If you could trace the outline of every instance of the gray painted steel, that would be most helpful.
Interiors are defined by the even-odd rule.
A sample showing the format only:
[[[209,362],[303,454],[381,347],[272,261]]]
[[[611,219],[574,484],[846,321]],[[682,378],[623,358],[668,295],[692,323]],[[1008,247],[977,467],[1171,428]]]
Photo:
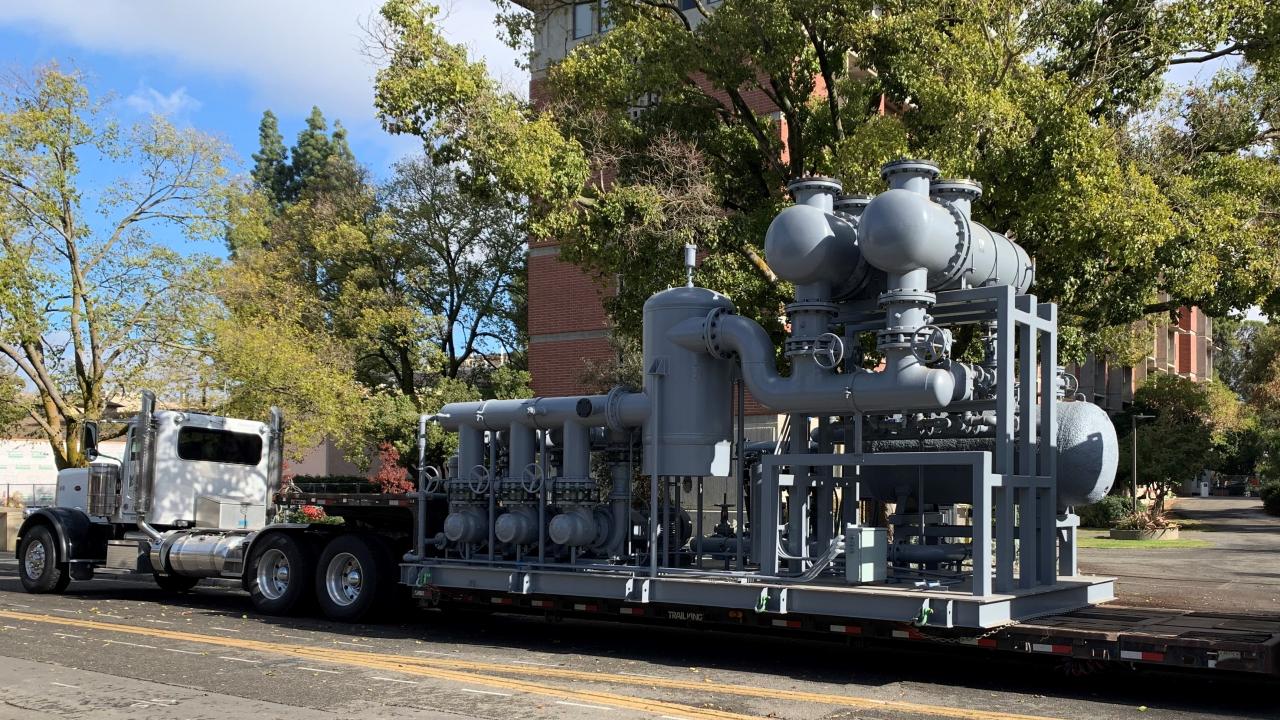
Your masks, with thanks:
[[[442,538],[418,538],[402,579],[411,585],[732,608],[777,614],[800,613],[983,627],[1112,599],[1110,579],[1077,577],[1073,505],[1105,495],[1115,475],[1115,430],[1100,409],[1060,397],[1068,383],[1057,364],[1057,308],[1028,294],[1034,270],[1025,250],[970,218],[982,187],[966,180],[940,180],[936,165],[901,159],[882,168],[891,189],[878,196],[844,196],[837,180],[805,177],[790,184],[796,203],[777,214],[765,236],[769,266],[796,288],[782,345],[717,291],[692,286],[692,252],[683,254],[690,285],[657,293],[644,304],[644,389],[618,389],[605,395],[450,404],[434,420],[459,434],[459,449],[438,483],[450,500]],[[789,419],[777,444],[747,444],[742,391]],[[980,363],[962,363],[950,355],[954,331],[976,324],[986,352]],[[703,521],[705,479],[731,476],[720,517],[710,535]],[[893,545],[857,543],[877,515],[871,502],[892,507]],[[884,362],[874,370],[862,367],[858,348],[863,333],[871,333]],[[779,372],[778,354],[788,359],[789,374]]]

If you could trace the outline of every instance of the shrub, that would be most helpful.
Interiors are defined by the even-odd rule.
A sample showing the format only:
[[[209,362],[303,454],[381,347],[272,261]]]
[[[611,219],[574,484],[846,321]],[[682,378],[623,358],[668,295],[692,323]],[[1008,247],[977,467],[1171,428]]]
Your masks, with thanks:
[[[1095,503],[1078,507],[1076,511],[1080,518],[1081,527],[1102,528],[1113,528],[1125,517],[1132,513],[1133,503],[1130,498],[1116,495],[1110,495]]]
[[[1262,498],[1264,509],[1267,513],[1274,515],[1280,515],[1280,480],[1269,480],[1261,485],[1259,492],[1260,497]]]
[[[282,513],[274,522],[291,523],[330,524],[343,524],[344,518],[335,516],[329,516],[322,507],[311,505],[304,505],[297,508],[290,509]]]
[[[401,494],[412,492],[415,488],[406,469],[400,465],[400,455],[398,451],[391,443],[384,442],[379,446],[380,464],[378,472],[371,478],[372,482],[380,487],[383,493],[394,494]]]

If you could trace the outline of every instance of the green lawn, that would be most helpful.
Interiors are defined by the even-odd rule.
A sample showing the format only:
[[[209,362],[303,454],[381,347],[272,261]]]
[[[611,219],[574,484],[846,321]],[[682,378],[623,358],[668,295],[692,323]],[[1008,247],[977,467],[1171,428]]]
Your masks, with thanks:
[[[1192,549],[1212,547],[1212,543],[1206,540],[1194,539],[1149,540],[1145,541],[1111,539],[1106,533],[1081,532],[1078,538],[1078,547],[1096,549],[1119,549],[1142,550],[1175,549]]]

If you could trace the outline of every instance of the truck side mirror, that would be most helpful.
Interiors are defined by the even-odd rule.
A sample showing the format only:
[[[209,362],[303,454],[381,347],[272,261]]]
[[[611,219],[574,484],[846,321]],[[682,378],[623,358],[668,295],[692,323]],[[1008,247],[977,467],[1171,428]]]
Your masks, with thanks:
[[[94,421],[84,421],[82,425],[82,442],[83,452],[90,461],[97,459],[99,455],[98,449],[99,433],[98,424]]]

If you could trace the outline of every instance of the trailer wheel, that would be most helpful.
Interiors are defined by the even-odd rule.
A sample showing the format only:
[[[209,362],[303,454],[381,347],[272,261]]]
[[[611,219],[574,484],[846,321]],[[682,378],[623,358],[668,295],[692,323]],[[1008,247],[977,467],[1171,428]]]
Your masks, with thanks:
[[[19,552],[19,570],[21,582],[26,592],[37,594],[53,593],[58,594],[64,592],[71,580],[68,565],[65,561],[59,561],[55,539],[49,528],[44,526],[35,526],[23,537]]]
[[[199,578],[190,577],[178,575],[161,575],[155,572],[154,578],[160,589],[167,592],[186,592],[192,590],[199,582]]]
[[[256,609],[266,614],[287,615],[300,611],[309,601],[309,590],[315,567],[314,555],[309,545],[299,539],[283,533],[274,533],[255,544],[248,574],[248,589]]]
[[[383,544],[373,537],[356,534],[343,534],[331,541],[323,552],[317,569],[315,585],[317,599],[324,614],[334,620],[357,621],[365,617],[372,611],[384,606],[394,587],[395,580],[393,563]]]

